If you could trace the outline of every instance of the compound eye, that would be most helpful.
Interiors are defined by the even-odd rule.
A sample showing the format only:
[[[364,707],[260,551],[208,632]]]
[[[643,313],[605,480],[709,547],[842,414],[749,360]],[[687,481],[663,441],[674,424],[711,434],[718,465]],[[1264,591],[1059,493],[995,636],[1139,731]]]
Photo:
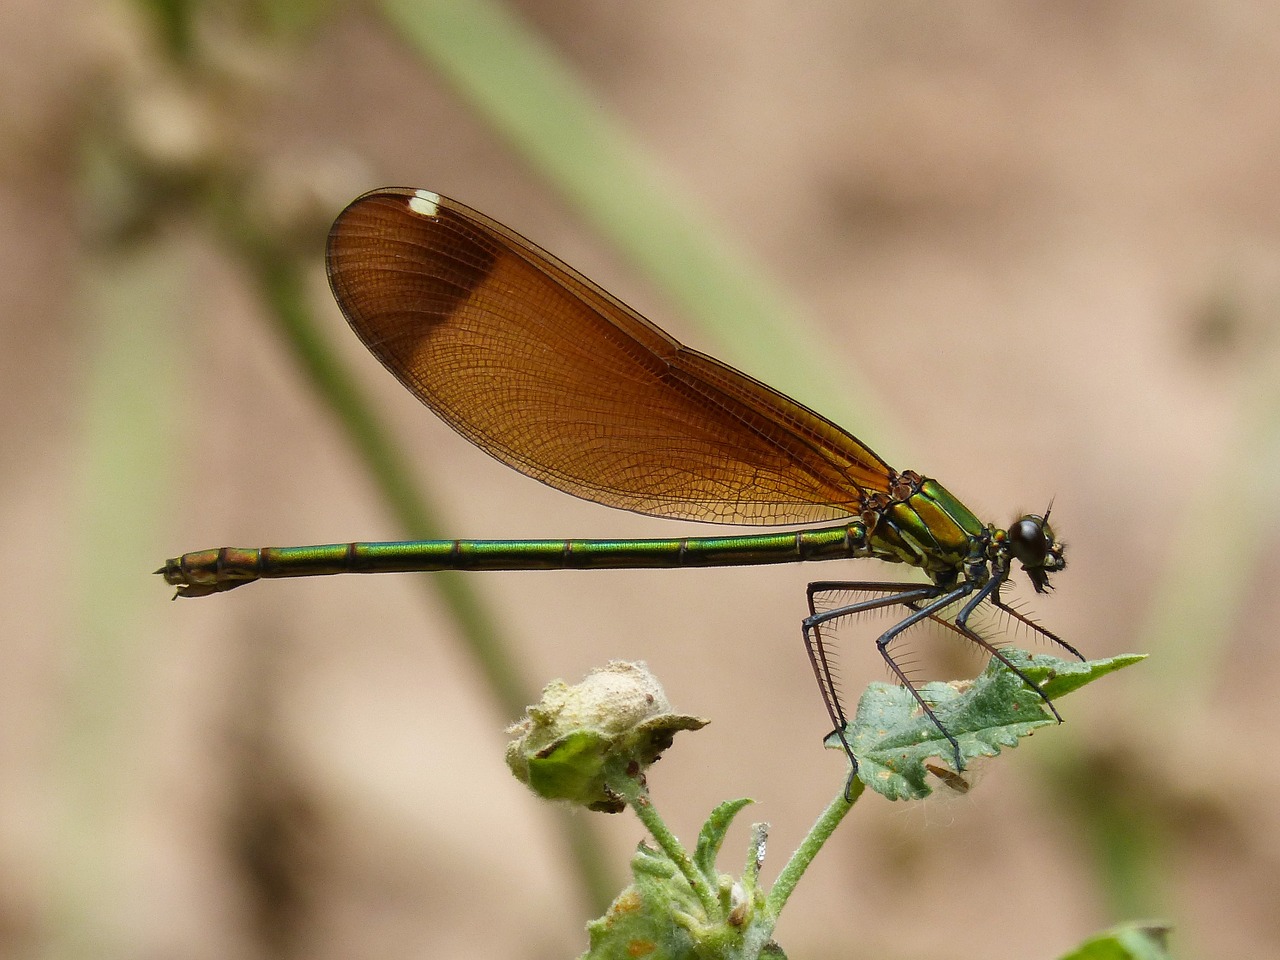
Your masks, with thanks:
[[[1011,552],[1026,567],[1041,567],[1045,563],[1050,545],[1050,539],[1045,530],[1043,518],[1036,516],[1024,516],[1009,529],[1008,536]]]

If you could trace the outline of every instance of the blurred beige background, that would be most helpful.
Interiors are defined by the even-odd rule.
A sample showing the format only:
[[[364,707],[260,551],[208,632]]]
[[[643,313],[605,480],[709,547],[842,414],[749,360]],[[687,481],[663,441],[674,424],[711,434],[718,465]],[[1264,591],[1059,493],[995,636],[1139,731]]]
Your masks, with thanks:
[[[961,12],[925,4],[520,3],[517,10],[651,156],[653,169],[795,298],[824,349],[814,379],[862,378],[895,418],[883,452],[941,480],[981,515],[999,522],[1053,500],[1071,566],[1028,609],[1092,656],[1145,649],[1154,659],[1063,702],[1067,722],[984,767],[967,797],[906,806],[864,799],[802,883],[776,934],[793,957],[1054,957],[1132,908],[1172,920],[1182,956],[1280,956],[1276,621],[1274,389],[1280,297],[1280,9],[1266,3],[984,3]],[[272,583],[182,604],[150,573],[165,557],[200,547],[396,538],[364,472],[272,331],[244,271],[198,215],[160,213],[136,233],[113,164],[134,150],[160,170],[187,170],[191,156],[228,155],[286,209],[301,196],[331,218],[349,198],[380,184],[423,186],[462,199],[543,244],[691,344],[732,358],[731,348],[697,332],[573,214],[367,6],[332,4],[295,29],[262,32],[246,7],[207,7],[197,18],[217,71],[186,78],[160,54],[144,7],[60,0],[9,0],[0,11],[0,403],[0,515],[7,557],[0,593],[0,955],[15,957],[567,957],[581,952],[589,911],[567,873],[552,815],[504,773],[502,715],[455,641],[455,629],[407,575]],[[718,800],[749,794],[772,826],[768,880],[842,781],[842,759],[819,748],[826,721],[798,635],[808,579],[901,572],[833,565],[720,571],[491,574],[473,579],[516,648],[529,690],[619,656],[648,660],[678,708],[714,720],[671,752],[650,779],[671,826],[688,840]],[[364,354],[326,294],[320,235],[306,234],[314,307],[439,498],[452,536],[664,536],[678,527],[576,502],[500,467],[447,431]],[[601,820],[619,889],[640,827],[625,815]],[[869,641],[844,650],[847,693],[885,676]],[[146,457],[143,483],[111,487],[113,458]],[[747,831],[740,826],[721,866],[737,871]],[[806,401],[806,386],[750,370]]]

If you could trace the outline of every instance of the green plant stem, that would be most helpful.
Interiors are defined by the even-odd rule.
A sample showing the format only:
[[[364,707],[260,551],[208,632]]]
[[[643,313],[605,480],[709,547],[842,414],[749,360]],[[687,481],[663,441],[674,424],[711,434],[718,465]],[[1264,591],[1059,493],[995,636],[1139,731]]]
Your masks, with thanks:
[[[708,924],[723,921],[723,911],[715,890],[703,875],[676,836],[669,830],[649,798],[648,790],[640,779],[622,774],[609,779],[609,786],[624,798],[658,845],[682,874],[704,909]]]
[[[31,946],[34,957],[122,956],[130,951],[118,920],[128,863],[138,783],[149,776],[147,700],[156,659],[164,656],[146,618],[159,600],[154,582],[145,576],[163,542],[157,505],[173,501],[172,450],[181,444],[181,405],[156,401],[181,395],[185,387],[171,308],[186,296],[191,269],[190,252],[178,243],[97,243],[79,253],[74,301],[78,382],[74,406],[79,436],[70,466],[75,479],[67,529],[74,529],[80,545],[61,566],[60,616],[67,617],[59,724],[50,728],[49,772],[61,788],[48,798],[49,844],[44,880],[49,897],[42,920],[44,951]],[[95,199],[91,168],[76,200],[84,207]]]
[[[845,788],[834,798],[815,823],[781,872],[767,898],[768,907],[773,918],[778,916],[804,873],[819,851],[864,791],[865,787],[861,780],[855,777],[846,797]]]

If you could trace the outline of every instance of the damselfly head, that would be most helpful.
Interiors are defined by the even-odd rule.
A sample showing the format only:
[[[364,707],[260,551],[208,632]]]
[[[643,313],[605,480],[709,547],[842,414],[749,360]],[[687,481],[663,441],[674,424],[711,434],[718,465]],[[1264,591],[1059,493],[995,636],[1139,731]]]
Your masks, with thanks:
[[[1049,510],[1044,516],[1029,514],[1023,516],[1008,528],[1007,537],[1010,552],[1022,565],[1037,592],[1044,593],[1050,588],[1047,575],[1065,569],[1064,545],[1056,538],[1048,522]]]

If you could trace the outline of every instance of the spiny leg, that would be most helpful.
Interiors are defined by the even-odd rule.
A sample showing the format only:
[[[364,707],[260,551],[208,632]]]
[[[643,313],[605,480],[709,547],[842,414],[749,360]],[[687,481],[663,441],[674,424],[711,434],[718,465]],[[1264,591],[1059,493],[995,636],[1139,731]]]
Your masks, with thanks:
[[[824,622],[901,604],[915,611],[917,602],[934,599],[939,591],[935,585],[916,583],[887,583],[871,581],[821,581],[809,584],[807,595],[810,616],[803,621],[806,648],[829,715],[837,730],[841,730],[847,721],[836,687],[835,674],[826,646],[822,640],[820,627]],[[827,592],[880,593],[887,595],[820,611],[816,607],[815,596]]]
[[[1087,659],[1072,645],[1003,601],[998,588],[992,594],[991,599],[993,606],[1036,633],[1065,650],[1083,662]]]
[[[810,616],[803,621],[803,635],[806,648],[820,691],[837,735],[855,772],[858,764],[845,734],[847,720],[838,692],[829,654],[821,634],[821,625],[832,620],[890,606],[903,605],[918,611],[917,603],[937,598],[940,588],[933,584],[822,581],[809,584],[807,593]],[[819,612],[815,604],[815,595],[833,591],[876,592],[888,594],[825,611]],[[913,693],[926,711],[932,713],[919,697],[891,658],[886,657],[895,673]]]
[[[989,599],[994,606],[1031,630],[1063,648],[1084,662],[1086,658],[1071,645],[1054,633],[1002,601],[999,587],[1004,581],[1000,581],[993,589],[983,591],[987,596],[979,595],[973,598],[957,616],[954,621],[935,614],[930,618],[934,623],[951,630],[986,651],[1004,665],[1028,686],[1037,692],[1057,719],[1062,723],[1062,718],[1052,701],[1026,676],[1024,672],[1009,660],[998,647],[988,641],[967,624],[968,615],[979,606],[983,599]]]
[[[1007,658],[1001,650],[968,625],[968,618],[984,599],[989,599],[993,605],[1030,629],[1073,654],[1083,662],[1085,658],[1075,648],[1052,632],[1004,603],[1000,597],[1000,586],[1004,581],[991,580],[976,597],[971,599],[953,620],[934,614],[929,617],[934,623],[951,630],[978,646],[1000,662],[1039,695],[1059,723],[1064,721],[1052,700],[1024,672]],[[906,604],[914,609],[920,609],[912,604]]]
[[[818,594],[864,591],[887,594],[898,594],[919,591],[926,584],[887,584],[871,581],[821,580],[810,583],[806,594],[809,604],[809,615],[803,622],[805,647],[824,705],[831,720],[833,731],[844,743],[845,711],[841,704],[832,652],[822,638],[822,623],[831,618],[825,615],[832,611],[819,611],[817,601]],[[863,609],[873,609],[898,603],[909,603],[898,595],[873,600]],[[836,604],[834,616],[845,616],[850,604]],[[846,754],[850,746],[845,744]]]
[[[920,582],[885,582],[870,580],[820,580],[808,585],[809,618],[805,618],[805,645],[829,717],[838,730],[843,729],[846,718],[840,703],[840,693],[836,688],[836,671],[819,627],[822,623],[899,604],[916,610],[916,603],[932,599],[939,593],[933,585]],[[870,593],[886,595],[850,604],[842,603],[826,611],[819,611],[816,596],[827,593]],[[813,627],[814,639],[810,644],[809,627]]]
[[[960,746],[957,740],[940,721],[931,706],[923,697],[898,665],[889,651],[889,645],[904,632],[923,620],[934,619],[939,611],[962,599],[974,589],[974,584],[965,581],[941,596],[936,596],[938,588],[934,587],[936,599],[918,608],[913,606],[913,613],[883,633],[876,641],[877,647],[886,663],[940,733],[946,738],[953,748],[956,771],[964,770]]]
[[[975,609],[985,600],[989,599],[999,609],[1011,612],[999,601],[999,588],[1002,581],[993,578],[979,590],[977,594],[967,602],[955,618],[954,625],[965,637],[986,651],[1022,680],[1025,685],[1036,692],[1059,723],[1063,722],[1060,713],[1047,694],[1018,667],[1009,660],[999,648],[983,638],[974,630],[968,626],[968,619]],[[1042,631],[1051,637],[1048,631]],[[1025,622],[1025,618],[1017,617]]]

